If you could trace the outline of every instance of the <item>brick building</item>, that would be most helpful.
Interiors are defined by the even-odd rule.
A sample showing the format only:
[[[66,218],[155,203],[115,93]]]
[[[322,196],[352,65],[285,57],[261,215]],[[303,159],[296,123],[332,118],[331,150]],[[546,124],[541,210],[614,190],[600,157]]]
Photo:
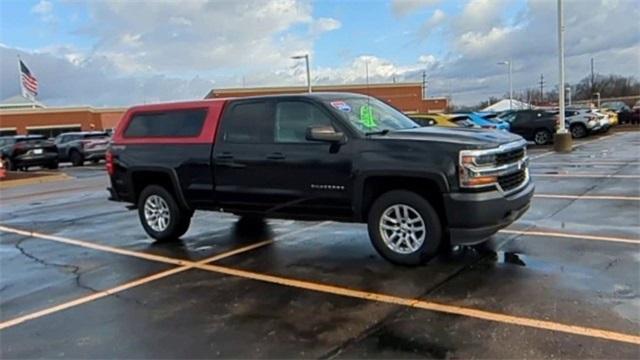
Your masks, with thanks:
[[[42,108],[20,109],[4,109],[0,110],[0,135],[31,134],[42,134],[46,136],[51,137],[63,132],[77,131],[104,130],[114,128],[117,123],[126,109],[122,108],[105,108],[76,107],[72,108]]]
[[[370,95],[388,103],[406,113],[417,113],[444,112],[448,106],[447,98],[429,98],[423,99],[423,92],[422,83],[389,83],[391,84],[349,85],[343,85],[313,86],[313,92],[349,92]],[[212,89],[205,98],[232,97],[239,97],[293,93],[303,93],[307,91],[307,87],[266,87],[262,88],[246,88]]]

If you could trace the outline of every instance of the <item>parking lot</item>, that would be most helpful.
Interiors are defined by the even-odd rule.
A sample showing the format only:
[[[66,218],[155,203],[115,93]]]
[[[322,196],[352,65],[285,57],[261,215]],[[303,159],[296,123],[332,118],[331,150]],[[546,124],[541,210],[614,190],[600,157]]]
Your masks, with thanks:
[[[572,154],[557,154],[550,147],[530,148],[531,172],[537,190],[531,209],[520,220],[491,239],[490,250],[464,249],[418,268],[396,267],[378,256],[369,241],[364,224],[271,220],[261,229],[238,226],[235,215],[197,212],[189,231],[179,243],[154,244],[141,229],[136,212],[127,210],[122,204],[107,201],[108,178],[100,166],[61,169],[70,179],[7,188],[0,191],[0,347],[5,358],[255,358],[353,358],[357,357],[504,358],[639,358],[640,352],[640,156],[640,131],[613,133],[578,141]]]

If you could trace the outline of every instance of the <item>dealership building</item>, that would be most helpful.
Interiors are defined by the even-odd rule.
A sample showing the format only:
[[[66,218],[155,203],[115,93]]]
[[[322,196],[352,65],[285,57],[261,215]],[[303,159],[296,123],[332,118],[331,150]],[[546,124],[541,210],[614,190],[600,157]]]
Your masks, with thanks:
[[[14,96],[0,102],[0,136],[32,134],[41,134],[51,138],[63,132],[99,130],[113,129],[126,109],[122,108],[63,107],[50,108],[36,101],[32,101],[19,96]]]
[[[312,92],[349,92],[368,95],[375,97],[390,104],[400,110],[406,113],[432,113],[445,112],[449,104],[448,99],[444,97],[431,98],[427,98],[422,83],[397,83],[342,85],[327,85],[313,86]],[[301,93],[307,92],[307,87],[261,87],[256,88],[243,88],[213,89],[206,96],[206,98],[242,97],[250,96]]]
[[[22,134],[41,134],[51,138],[63,132],[99,130],[113,129],[127,108],[64,107],[46,107],[44,104],[26,99],[21,96],[14,96],[0,102],[0,136]],[[392,83],[390,84],[347,85],[313,86],[313,92],[348,92],[371,95],[389,104],[406,113],[424,113],[445,112],[449,104],[447,98],[425,98],[422,83]],[[293,93],[307,93],[307,87],[264,87],[262,88],[239,88],[217,89],[211,90],[204,98],[239,97]]]

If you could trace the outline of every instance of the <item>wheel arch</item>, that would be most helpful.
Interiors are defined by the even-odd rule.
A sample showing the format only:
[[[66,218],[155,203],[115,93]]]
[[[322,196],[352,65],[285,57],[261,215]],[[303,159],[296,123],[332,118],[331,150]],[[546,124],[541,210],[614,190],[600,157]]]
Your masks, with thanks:
[[[413,192],[419,194],[428,201],[434,208],[440,217],[443,224],[447,224],[443,194],[449,192],[449,188],[448,183],[444,180],[442,175],[435,174],[409,175],[391,176],[379,174],[368,176],[362,179],[359,194],[356,196],[355,213],[357,220],[366,222],[369,211],[375,200],[383,194],[393,190],[404,190]]]
[[[131,169],[128,176],[128,184],[130,184],[130,191],[135,205],[144,188],[150,185],[155,185],[162,186],[174,196],[178,204],[186,209],[191,209],[184,195],[176,173],[170,169],[151,167],[141,167]]]

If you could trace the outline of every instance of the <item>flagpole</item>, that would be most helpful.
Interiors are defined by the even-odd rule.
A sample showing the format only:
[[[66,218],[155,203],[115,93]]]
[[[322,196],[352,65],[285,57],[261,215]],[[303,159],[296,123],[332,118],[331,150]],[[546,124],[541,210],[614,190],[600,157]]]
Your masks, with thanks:
[[[19,72],[17,73],[19,74],[18,78],[20,85],[21,90],[21,94],[23,98],[28,99],[26,96],[26,93],[23,85],[22,76],[21,62],[21,58],[19,54],[17,54],[18,62],[18,68]]]

